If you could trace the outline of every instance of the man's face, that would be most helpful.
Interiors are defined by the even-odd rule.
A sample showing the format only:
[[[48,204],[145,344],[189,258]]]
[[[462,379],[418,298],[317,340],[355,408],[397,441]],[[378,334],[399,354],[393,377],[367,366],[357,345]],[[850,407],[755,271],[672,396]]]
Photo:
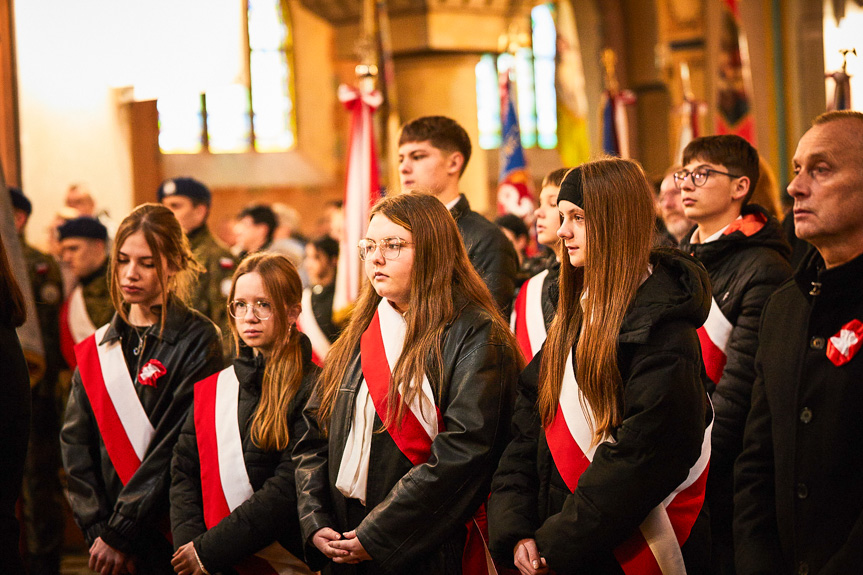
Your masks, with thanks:
[[[235,238],[235,243],[242,251],[251,252],[257,251],[266,244],[267,236],[269,231],[267,225],[263,224],[256,224],[254,220],[251,216],[245,216],[236,221],[233,229]]]
[[[660,191],[657,200],[657,207],[661,218],[670,234],[675,237],[678,241],[694,226],[694,222],[687,218],[683,208],[681,191],[677,187],[674,181],[673,174],[670,174],[663,179],[660,187]]]
[[[843,119],[813,126],[799,141],[793,160],[795,176],[788,186],[787,191],[794,199],[793,211],[796,235],[820,248],[859,240],[863,234],[863,132],[863,122],[851,119]]]
[[[459,178],[461,165],[458,159],[462,156],[457,152],[447,152],[435,147],[428,141],[403,143],[398,149],[399,161],[399,173],[402,190],[413,189],[424,189],[436,194],[445,190],[452,177]]]
[[[80,280],[88,276],[100,268],[106,259],[105,242],[94,239],[70,237],[60,241],[60,254],[62,262],[66,265],[75,277]]]
[[[736,178],[716,172],[731,173],[724,165],[697,158],[684,166],[684,170],[690,172],[698,170],[713,170],[708,173],[707,180],[702,186],[696,187],[690,176],[679,182],[679,186],[684,214],[689,219],[699,223],[705,223],[724,216],[728,216],[732,219],[737,217],[736,212],[731,218],[732,212],[740,211],[733,209],[732,204],[746,195],[746,190],[740,191],[738,184],[741,178]]]
[[[162,204],[173,212],[180,225],[183,230],[187,234],[201,226],[205,221],[207,214],[207,208],[205,204],[196,204],[188,197],[175,195],[163,197]]]
[[[29,218],[28,214],[24,211],[16,208],[13,210],[14,216],[14,221],[16,233],[21,234]]]

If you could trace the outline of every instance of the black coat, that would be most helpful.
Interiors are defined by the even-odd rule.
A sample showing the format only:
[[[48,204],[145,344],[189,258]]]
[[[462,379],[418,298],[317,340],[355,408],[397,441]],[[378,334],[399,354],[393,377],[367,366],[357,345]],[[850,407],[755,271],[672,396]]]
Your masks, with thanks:
[[[241,354],[233,363],[239,383],[238,421],[244,422],[240,429],[245,465],[254,494],[214,527],[208,530],[204,522],[200,463],[193,407],[187,418],[174,451],[170,495],[173,542],[176,549],[192,540],[200,559],[210,573],[231,571],[232,566],[276,541],[298,558],[303,559],[304,551],[299,526],[292,449],[305,430],[302,412],[320,371],[311,361],[311,346],[306,336],[300,335],[303,354],[303,380],[285,415],[289,423],[289,444],[285,450],[264,451],[254,443],[251,433],[252,420],[261,398],[261,388],[265,364],[262,356],[253,356],[250,347],[241,347]]]
[[[518,257],[512,244],[495,224],[476,212],[472,211],[466,197],[462,194],[459,200],[450,211],[455,220],[471,263],[489,289],[504,317],[508,318],[512,308],[513,298],[518,271]]]
[[[706,426],[711,416],[701,378],[701,357],[697,330],[709,312],[709,286],[706,274],[698,263],[674,250],[652,255],[653,272],[639,289],[623,322],[618,340],[618,363],[623,383],[623,423],[612,431],[615,441],[598,445],[592,462],[580,477],[575,492],[570,492],[553,461],[537,409],[538,380],[542,349],[521,375],[513,423],[514,438],[505,451],[494,478],[489,506],[490,551],[503,564],[512,565],[515,544],[523,538],[534,538],[542,556],[556,573],[623,573],[612,551],[632,534],[652,510],[683,482],[699,457]],[[706,573],[709,554],[709,528],[706,509],[702,510],[682,551],[689,572]]]
[[[858,353],[847,363],[837,367],[827,357],[825,347],[842,326],[855,319],[863,321],[863,255],[841,266],[826,271],[822,257],[814,250],[790,279],[767,302],[761,326],[761,341],[756,361],[757,378],[752,393],[752,407],[746,425],[743,452],[735,463],[735,507],[734,530],[738,573],[859,573],[863,567],[863,420],[863,353]]]
[[[223,363],[219,330],[210,320],[173,298],[169,305],[164,330],[160,335],[158,321],[151,329],[138,356],[132,352],[139,340],[133,329],[116,313],[102,341],[120,340],[124,356],[138,396],[155,432],[140,467],[124,487],[109,457],[78,370],[73,375],[70,396],[60,437],[64,465],[68,479],[68,497],[76,522],[83,532],[89,546],[99,536],[109,545],[123,552],[143,556],[150,554],[149,545],[165,540],[160,530],[168,526],[159,524],[167,519],[171,460],[173,449],[192,401],[194,383],[222,369]],[[158,359],[167,370],[157,381],[156,387],[141,384],[136,380],[140,370],[150,359]]]
[[[510,345],[486,312],[468,303],[443,334],[442,349],[444,367],[441,379],[428,378],[439,401],[445,429],[433,440],[429,462],[414,466],[386,432],[375,433],[372,439],[364,520],[357,526],[357,536],[374,561],[360,565],[365,573],[401,573],[413,575],[460,572],[466,530],[464,526],[488,496],[490,480],[506,442],[518,369],[518,350]],[[314,415],[319,403],[314,393],[304,414],[310,428],[295,450],[301,527],[308,546],[313,533],[326,526],[342,533],[350,528],[345,498],[335,486],[345,446],[352,423],[357,390],[362,379],[359,350],[348,367],[334,406],[328,438],[322,436]],[[332,573],[356,573],[356,567],[331,564]],[[375,417],[376,430],[382,426],[381,418]]]

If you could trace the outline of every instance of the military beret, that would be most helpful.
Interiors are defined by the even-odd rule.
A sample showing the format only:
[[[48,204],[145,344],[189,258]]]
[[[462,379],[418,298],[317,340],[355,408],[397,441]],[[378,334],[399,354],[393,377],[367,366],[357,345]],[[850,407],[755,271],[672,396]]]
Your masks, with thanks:
[[[67,221],[58,227],[59,240],[63,240],[67,238],[85,238],[106,241],[108,236],[107,229],[98,219],[90,217],[82,216]]]
[[[23,193],[21,189],[16,187],[9,187],[9,190],[12,202],[13,208],[23,211],[29,216],[32,212],[32,203]]]
[[[211,204],[211,192],[205,185],[196,179],[184,177],[167,180],[161,184],[158,190],[158,199],[160,203],[166,196],[181,196],[188,197],[196,203],[203,203],[209,207]]]

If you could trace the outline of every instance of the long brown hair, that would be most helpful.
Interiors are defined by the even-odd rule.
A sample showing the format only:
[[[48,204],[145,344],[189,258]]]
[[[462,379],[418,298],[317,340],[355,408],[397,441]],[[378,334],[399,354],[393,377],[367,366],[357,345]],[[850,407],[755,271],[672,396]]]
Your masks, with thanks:
[[[288,322],[288,311],[291,307],[300,305],[302,294],[302,283],[296,268],[284,255],[266,252],[253,254],[242,261],[233,275],[228,301],[234,301],[237,278],[245,274],[255,272],[260,275],[274,310],[273,316],[267,320],[275,322],[275,338],[272,351],[266,363],[262,384],[261,399],[252,420],[251,434],[253,442],[263,450],[285,450],[289,442],[289,422],[286,416],[290,403],[301,386],[303,375],[303,360],[299,333],[295,325]],[[239,350],[240,340],[235,321],[231,321],[231,329],[237,350]]]
[[[419,191],[386,197],[373,206],[370,216],[381,215],[412,233],[415,251],[410,280],[410,296],[406,319],[407,325],[403,352],[393,368],[388,393],[389,420],[383,424],[400,423],[407,407],[420,391],[420,385],[408,386],[398,402],[401,382],[421,382],[425,374],[434,390],[442,391],[443,358],[441,354],[441,345],[446,325],[456,317],[460,310],[459,301],[469,301],[487,311],[493,320],[500,335],[513,349],[517,349],[517,342],[499,313],[489,291],[470,263],[454,220],[442,203],[431,195]],[[330,350],[318,387],[321,404],[318,417],[322,429],[326,432],[339,387],[356,352],[362,335],[372,320],[381,298],[368,281],[364,282],[350,321],[343,333]]]
[[[193,280],[204,268],[193,258],[188,241],[173,213],[162,204],[146,203],[135,208],[121,223],[117,231],[112,251],[110,279],[110,293],[114,308],[124,321],[129,323],[128,312],[129,307],[122,298],[119,282],[117,261],[119,253],[128,237],[141,230],[151,251],[153,262],[162,291],[161,298],[162,310],[160,328],[164,329],[168,301],[172,293],[182,299],[186,299]],[[166,279],[163,268],[163,258],[173,275]]]
[[[2,237],[0,234],[0,323],[5,326],[18,328],[25,323],[27,316],[25,299],[22,291],[12,272],[11,265],[8,258]]]
[[[560,291],[558,309],[550,328],[544,349],[540,370],[538,409],[544,425],[550,424],[557,410],[566,361],[574,344],[580,399],[589,406],[593,414],[592,428],[594,444],[601,442],[610,431],[622,422],[622,381],[617,362],[617,340],[624,316],[647,272],[654,221],[654,212],[651,188],[640,165],[633,161],[609,158],[583,164],[566,176],[582,178],[586,232],[585,264],[582,269],[571,266],[565,246],[561,243]]]

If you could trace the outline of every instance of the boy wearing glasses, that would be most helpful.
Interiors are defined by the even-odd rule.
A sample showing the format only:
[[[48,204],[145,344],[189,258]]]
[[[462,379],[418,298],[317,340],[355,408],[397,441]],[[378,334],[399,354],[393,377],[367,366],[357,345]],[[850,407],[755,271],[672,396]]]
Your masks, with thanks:
[[[681,193],[684,214],[697,225],[680,241],[680,249],[697,257],[706,268],[710,277],[713,299],[708,319],[698,332],[715,414],[712,436],[711,466],[706,495],[711,511],[714,562],[718,573],[734,573],[734,558],[732,541],[733,463],[741,451],[744,427],[750,404],[752,386],[755,379],[755,354],[758,347],[759,320],[766,299],[793,273],[789,263],[790,249],[779,224],[763,207],[748,203],[759,178],[759,153],[743,138],[731,134],[695,138],[683,151],[683,169],[674,174],[674,180]]]

